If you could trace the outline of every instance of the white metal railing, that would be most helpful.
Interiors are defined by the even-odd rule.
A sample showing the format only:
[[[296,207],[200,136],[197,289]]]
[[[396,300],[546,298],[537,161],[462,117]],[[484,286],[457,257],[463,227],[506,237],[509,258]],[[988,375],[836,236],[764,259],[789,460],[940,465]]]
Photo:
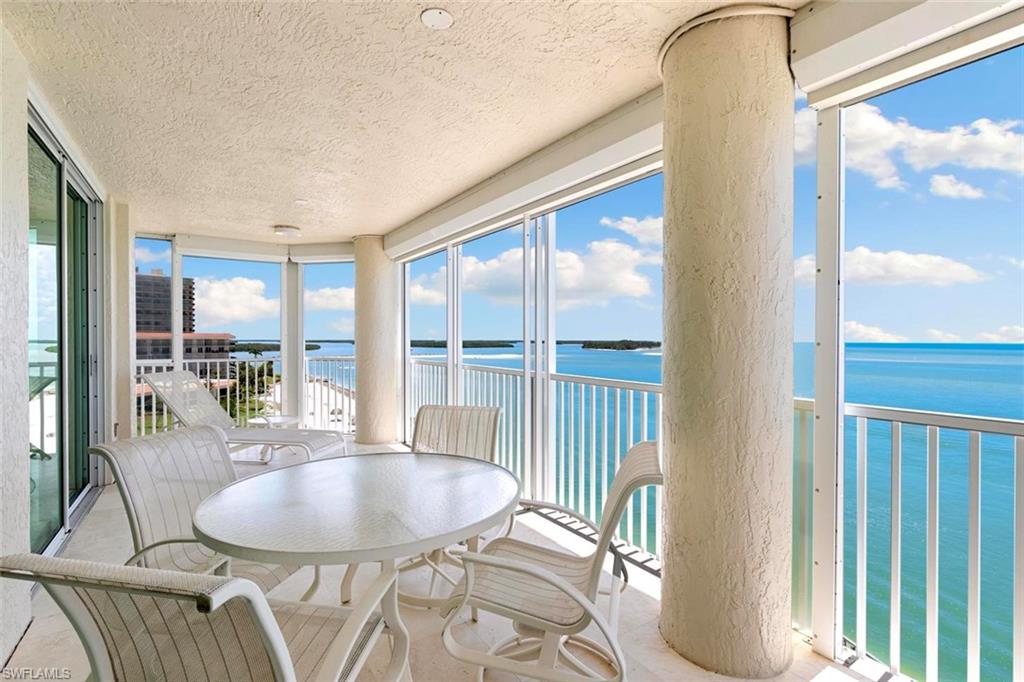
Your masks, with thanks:
[[[526,470],[524,439],[524,427],[523,412],[524,400],[523,371],[511,369],[470,365],[461,367],[461,376],[463,395],[463,403],[467,405],[500,407],[502,412],[498,427],[497,450],[498,462],[518,475],[521,480],[525,480]]]
[[[1015,481],[1014,492],[989,485],[991,497],[1003,496],[1014,510],[1013,557],[1008,560],[1014,574],[1012,623],[994,625],[1013,629],[1012,653],[1005,652],[1013,667],[1012,679],[1024,679],[1024,484],[1024,421],[1001,419],[854,404],[846,404],[845,416],[854,421],[856,483],[855,514],[855,632],[852,643],[859,656],[869,655],[887,662],[892,673],[908,672],[929,682],[940,679],[940,601],[958,600],[963,597],[939,591],[940,524],[939,509],[941,481],[952,479],[958,485],[967,482],[967,541],[961,546],[942,545],[942,556],[967,556],[965,620],[945,618],[942,623],[943,639],[964,637],[967,681],[982,680],[981,544],[982,456],[1004,471],[1003,482]],[[878,595],[868,587],[868,534],[879,525],[870,522],[869,512],[877,512],[877,502],[869,511],[870,463],[888,454],[888,573],[889,589],[888,608],[884,608],[889,633],[888,642],[873,645],[868,628],[872,615],[868,605]],[[909,519],[914,527],[924,528],[925,549],[924,626],[924,670],[908,669],[903,662],[902,612],[903,542],[903,525]],[[904,475],[924,467],[924,503],[909,510],[903,499]],[[872,451],[869,430],[876,424],[889,431],[875,436],[889,442],[880,454]],[[940,445],[942,469],[957,472],[940,476]],[[942,525],[951,523],[946,512]]]
[[[279,414],[281,397],[280,374],[277,360],[257,358],[212,358],[208,359],[186,359],[182,367],[196,374],[216,397],[238,426],[245,426],[251,417]],[[174,420],[168,409],[153,393],[150,388],[142,379],[145,374],[169,371],[173,368],[172,360],[144,360],[136,362],[135,391],[136,418],[134,426],[134,434],[141,435],[168,430],[174,427]]]
[[[966,633],[968,678],[977,679],[980,662],[980,526],[982,442],[986,456],[1013,458],[1016,537],[1024,535],[1024,423],[1018,421],[849,404],[845,415],[855,423],[857,486],[855,512],[856,567],[847,565],[847,571],[856,570],[854,646],[859,654],[887,660],[892,671],[907,670],[900,662],[901,526],[910,520],[926,529],[928,550],[925,593],[927,669],[924,678],[936,679],[939,629],[938,555],[939,443],[943,443],[943,460],[962,454],[967,464],[969,499],[967,547],[943,547],[944,554],[966,553],[969,565]],[[656,384],[552,374],[554,437],[552,452],[539,457],[542,466],[554,467],[554,501],[566,505],[599,522],[602,502],[619,461],[631,443],[660,436],[661,386]],[[868,602],[879,595],[869,595],[866,574],[868,522],[867,507],[869,441],[867,433],[868,422],[890,423],[891,476],[890,567],[891,589],[886,610],[890,639],[888,655],[868,649]],[[793,518],[793,619],[795,628],[809,632],[811,620],[813,453],[814,400],[797,397],[794,401]],[[521,474],[523,465],[523,371],[472,365],[461,367],[463,403],[501,406],[506,424],[499,447],[502,463]],[[618,534],[627,543],[658,556],[661,548],[660,499],[655,491],[635,494]],[[927,456],[926,511],[924,519],[911,519],[901,500],[903,456],[908,446],[906,424],[922,432],[911,437]],[[411,405],[445,401],[445,362],[412,360]],[[1018,541],[1014,549],[1014,623],[1024,623],[1024,542]],[[1024,627],[1015,626],[1013,641],[1017,675],[1024,664]]]
[[[331,429],[347,433],[354,433],[355,417],[355,356],[307,356],[304,363],[305,417],[305,425],[311,428]]]
[[[421,406],[433,404],[447,404],[447,366],[445,361],[427,360],[413,358],[410,362],[408,368],[408,379],[406,399],[407,404],[406,417],[408,421],[407,426],[407,433],[411,440],[415,416]]]
[[[632,445],[643,440],[659,440],[661,418],[661,385],[655,384],[552,373],[554,416],[554,453],[554,462],[546,461],[547,466],[554,466],[555,493],[553,501],[573,509],[600,524],[603,504],[621,460]],[[618,531],[621,540],[653,556],[661,556],[661,488],[650,486],[636,491],[629,501]]]

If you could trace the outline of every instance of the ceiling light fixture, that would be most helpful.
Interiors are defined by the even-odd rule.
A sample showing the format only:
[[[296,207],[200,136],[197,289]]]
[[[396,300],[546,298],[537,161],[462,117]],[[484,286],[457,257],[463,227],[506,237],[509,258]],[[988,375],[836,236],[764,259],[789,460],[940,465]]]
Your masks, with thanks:
[[[274,225],[272,229],[275,235],[288,238],[295,238],[300,236],[301,231],[299,227],[288,225]]]
[[[420,15],[421,22],[427,27],[433,30],[445,30],[450,28],[454,22],[452,15],[446,10],[439,8],[431,8],[423,11]]]

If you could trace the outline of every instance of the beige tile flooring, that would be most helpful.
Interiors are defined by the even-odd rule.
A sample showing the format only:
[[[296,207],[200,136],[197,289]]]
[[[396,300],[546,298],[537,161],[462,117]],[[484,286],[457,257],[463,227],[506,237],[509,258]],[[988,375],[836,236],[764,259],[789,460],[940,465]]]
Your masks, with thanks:
[[[623,596],[619,638],[628,660],[629,678],[635,682],[651,680],[682,681],[724,679],[700,668],[675,654],[660,637],[657,626],[659,605],[657,579],[635,568],[631,573],[632,583]],[[90,670],[85,653],[68,621],[44,591],[38,589],[33,598],[33,621],[6,668],[69,668],[71,680],[85,680]],[[61,555],[68,557],[120,563],[132,555],[129,531],[120,499],[114,486],[106,486],[98,496],[93,507],[74,530]],[[403,608],[403,617],[413,639],[410,667],[415,680],[443,682],[474,679],[476,670],[449,657],[439,642],[442,622],[437,612]],[[815,654],[801,637],[794,635],[794,665],[778,679],[830,682],[864,678]],[[588,544],[544,519],[524,516],[514,535],[540,543],[561,545],[573,551],[587,551]],[[459,625],[455,635],[466,644],[483,646],[511,633],[508,621],[483,613],[478,624],[466,621]],[[345,567],[331,567],[324,570],[324,582],[313,600],[336,604],[338,587]],[[273,591],[273,597],[297,599],[309,584],[311,569],[304,569]],[[388,661],[387,645],[379,642],[360,678],[374,681]],[[360,571],[353,594],[373,578],[374,568],[365,565]],[[413,574],[402,577],[403,587],[416,589],[411,583],[425,581],[425,577]],[[240,476],[267,470],[261,465],[239,465]],[[270,467],[297,460],[290,453],[279,453]],[[487,680],[507,679],[488,673]]]

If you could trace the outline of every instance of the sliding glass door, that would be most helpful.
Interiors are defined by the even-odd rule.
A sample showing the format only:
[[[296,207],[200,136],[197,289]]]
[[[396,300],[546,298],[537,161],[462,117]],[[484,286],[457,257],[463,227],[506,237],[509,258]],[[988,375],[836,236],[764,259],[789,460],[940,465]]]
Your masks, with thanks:
[[[66,314],[63,321],[67,329],[65,337],[68,361],[65,373],[67,395],[68,499],[72,504],[85,489],[90,481],[90,465],[88,451],[90,439],[90,372],[92,368],[90,357],[89,225],[89,203],[68,183],[66,196]]]
[[[29,199],[28,248],[29,280],[28,340],[28,397],[30,481],[30,541],[32,552],[45,552],[59,545],[77,503],[97,480],[98,473],[87,448],[100,439],[99,328],[96,312],[102,275],[98,258],[100,202],[48,130],[31,111],[33,123],[28,132]]]
[[[45,548],[63,526],[64,508],[63,426],[64,422],[62,375],[62,305],[60,293],[61,273],[61,178],[59,162],[34,135],[30,134],[28,144],[30,199],[28,252],[29,262],[29,351],[30,493],[30,541],[32,550],[38,552]]]

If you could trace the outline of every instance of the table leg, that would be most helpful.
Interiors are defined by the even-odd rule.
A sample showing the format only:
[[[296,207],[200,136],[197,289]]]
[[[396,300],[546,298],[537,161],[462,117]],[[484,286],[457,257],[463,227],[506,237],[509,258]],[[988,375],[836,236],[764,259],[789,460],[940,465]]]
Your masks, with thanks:
[[[383,676],[385,680],[403,680],[411,682],[412,677],[409,665],[410,639],[409,634],[400,616],[398,602],[398,585],[396,579],[385,594],[381,604],[381,610],[384,621],[392,638],[392,655],[388,667]],[[381,571],[395,571],[395,560],[381,562]]]

